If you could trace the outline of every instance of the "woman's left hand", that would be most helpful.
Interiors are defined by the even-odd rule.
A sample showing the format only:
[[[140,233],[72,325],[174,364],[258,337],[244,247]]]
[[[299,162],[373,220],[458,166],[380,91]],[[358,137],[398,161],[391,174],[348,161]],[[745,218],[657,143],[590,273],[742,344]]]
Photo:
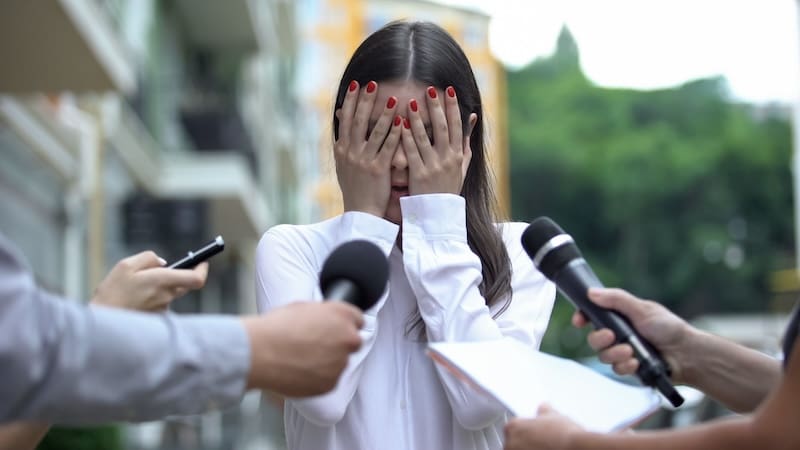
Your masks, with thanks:
[[[409,195],[437,193],[447,193],[460,194],[471,156],[469,138],[463,137],[462,124],[459,107],[454,89],[450,87],[442,94],[433,87],[428,87],[425,96],[432,134],[429,135],[420,113],[419,106],[416,99],[409,100],[408,113],[401,138],[408,162],[409,174]]]

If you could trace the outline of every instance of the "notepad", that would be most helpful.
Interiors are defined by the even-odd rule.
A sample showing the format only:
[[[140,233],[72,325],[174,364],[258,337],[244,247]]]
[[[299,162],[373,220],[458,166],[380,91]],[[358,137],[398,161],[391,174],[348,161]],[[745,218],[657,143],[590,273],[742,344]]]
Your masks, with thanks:
[[[510,338],[489,341],[448,343],[444,342],[429,344],[428,355],[454,375],[477,390],[493,398],[502,405],[513,415],[519,417],[535,417],[539,406],[543,403],[549,403],[555,410],[571,419],[589,431],[610,432],[624,429],[642,420],[655,411],[661,403],[659,395],[651,388],[626,384],[611,379],[573,361],[541,352]]]

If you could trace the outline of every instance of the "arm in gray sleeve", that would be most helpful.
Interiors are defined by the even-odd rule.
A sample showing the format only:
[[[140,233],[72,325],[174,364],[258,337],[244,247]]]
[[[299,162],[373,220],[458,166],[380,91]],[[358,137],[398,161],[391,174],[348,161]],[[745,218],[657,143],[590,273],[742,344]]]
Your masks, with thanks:
[[[155,315],[98,307],[90,308],[60,299],[40,290],[4,237],[0,234],[0,422],[24,419],[71,424],[82,424],[117,421],[142,421],[158,419],[171,414],[193,414],[230,405],[239,401],[244,393],[250,360],[249,343],[244,329],[238,319],[232,317]]]

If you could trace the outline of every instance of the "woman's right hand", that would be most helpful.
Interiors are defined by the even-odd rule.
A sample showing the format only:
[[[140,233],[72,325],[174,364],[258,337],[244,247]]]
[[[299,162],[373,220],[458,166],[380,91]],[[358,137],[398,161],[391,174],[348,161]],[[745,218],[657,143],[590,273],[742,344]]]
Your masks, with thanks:
[[[375,105],[378,84],[371,80],[364,89],[359,89],[357,81],[352,81],[349,86],[341,108],[336,113],[339,123],[338,138],[334,146],[337,176],[342,193],[345,211],[360,211],[383,217],[387,208],[391,190],[390,173],[392,159],[400,140],[401,120],[395,113],[397,106],[397,98],[390,97],[385,105]],[[380,107],[384,108],[373,127],[370,121],[373,110]]]

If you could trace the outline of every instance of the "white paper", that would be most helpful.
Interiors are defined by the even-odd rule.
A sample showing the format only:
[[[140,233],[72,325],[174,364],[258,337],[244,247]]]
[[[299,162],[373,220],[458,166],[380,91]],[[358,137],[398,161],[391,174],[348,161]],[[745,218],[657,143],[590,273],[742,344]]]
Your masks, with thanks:
[[[449,343],[443,342],[429,344],[429,354],[437,362],[459,377],[468,379],[469,384],[492,397],[507,408],[510,413],[519,417],[535,417],[539,406],[545,402],[586,429],[598,432],[610,432],[626,428],[652,413],[661,403],[659,395],[652,388],[628,385],[611,379],[573,361],[540,352],[510,338],[490,341]]]

